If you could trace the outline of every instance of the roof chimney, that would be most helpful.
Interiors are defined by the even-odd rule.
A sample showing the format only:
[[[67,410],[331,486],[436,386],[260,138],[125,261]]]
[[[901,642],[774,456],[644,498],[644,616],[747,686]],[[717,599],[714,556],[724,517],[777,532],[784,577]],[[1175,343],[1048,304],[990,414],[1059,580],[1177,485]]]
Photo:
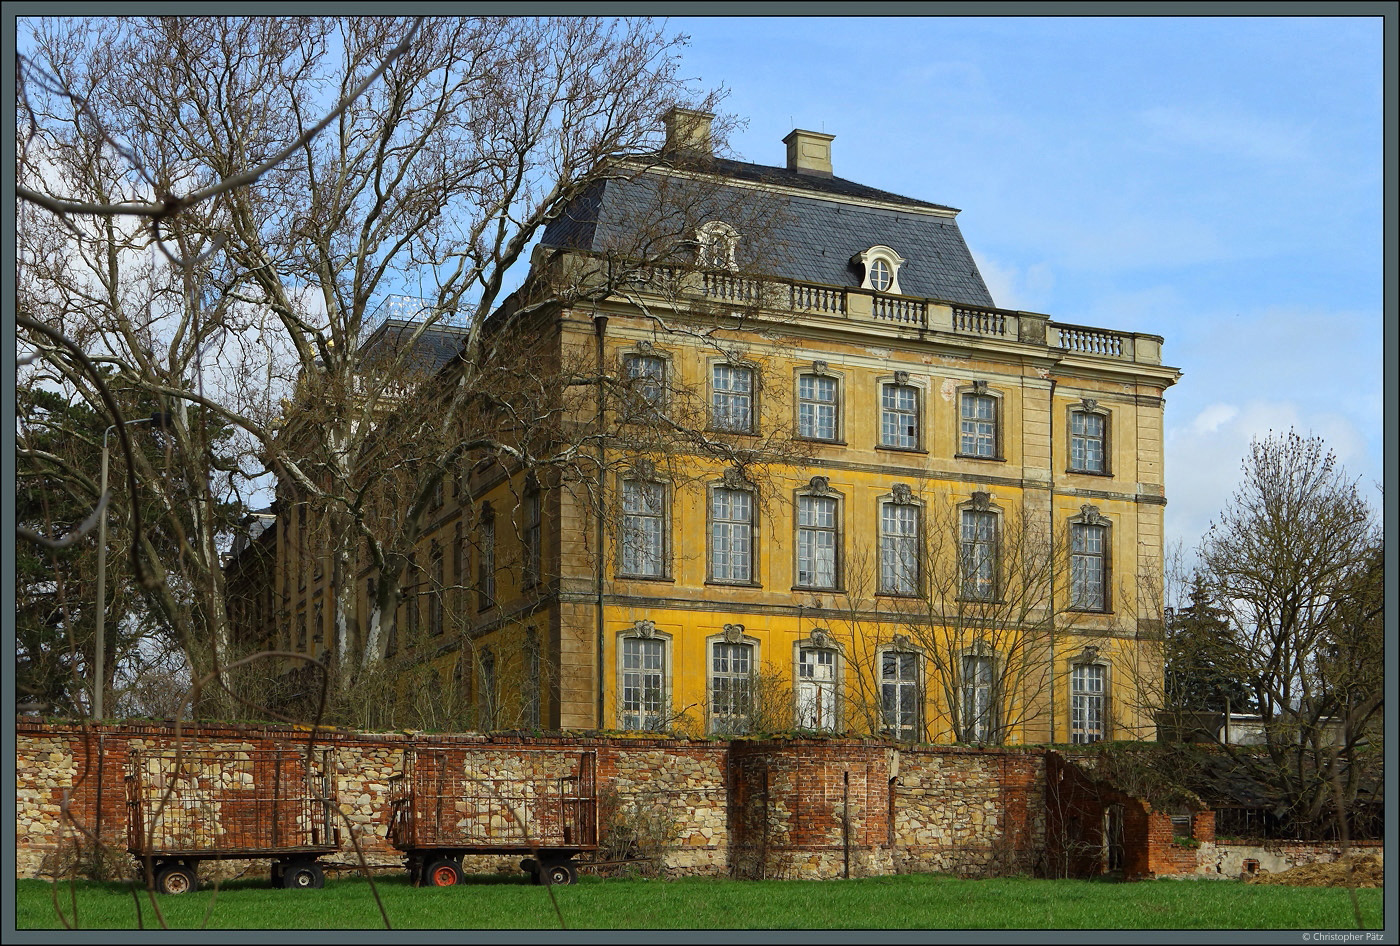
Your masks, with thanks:
[[[833,176],[830,144],[835,136],[818,132],[796,129],[783,139],[787,147],[787,169],[800,174],[828,177]]]
[[[713,150],[711,140],[711,126],[715,114],[675,106],[669,109],[662,117],[666,132],[666,149],[682,149],[711,154]]]

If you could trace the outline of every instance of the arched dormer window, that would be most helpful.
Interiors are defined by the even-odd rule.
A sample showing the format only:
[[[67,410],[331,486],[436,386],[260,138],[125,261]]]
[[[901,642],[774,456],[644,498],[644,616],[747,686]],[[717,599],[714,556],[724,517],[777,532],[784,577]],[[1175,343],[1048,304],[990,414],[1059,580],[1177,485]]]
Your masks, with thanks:
[[[739,233],[731,226],[721,221],[711,221],[702,225],[697,232],[697,263],[701,268],[735,270],[737,265],[736,256]]]
[[[892,248],[882,245],[876,245],[857,255],[854,260],[863,269],[863,279],[861,288],[889,294],[902,294],[898,279],[899,268],[905,261]]]

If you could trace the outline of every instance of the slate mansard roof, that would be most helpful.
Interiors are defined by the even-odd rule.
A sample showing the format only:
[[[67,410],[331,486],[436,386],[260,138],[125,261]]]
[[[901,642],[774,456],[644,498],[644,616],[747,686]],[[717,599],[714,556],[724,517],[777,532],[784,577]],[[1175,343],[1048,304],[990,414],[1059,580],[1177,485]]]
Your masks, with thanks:
[[[956,223],[954,208],[904,197],[841,178],[799,173],[786,169],[715,158],[706,163],[706,170],[721,182],[727,200],[742,200],[742,192],[763,191],[772,208],[764,240],[762,272],[794,281],[853,287],[861,286],[863,273],[852,257],[876,245],[888,245],[905,260],[898,273],[903,294],[990,308],[994,303]],[[669,174],[653,172],[599,182],[577,200],[562,217],[548,224],[541,241],[545,247],[601,251],[613,246],[624,246],[636,227],[630,222],[645,216],[665,189]],[[713,218],[733,223],[741,233],[740,252],[744,252],[743,226],[719,211]]]

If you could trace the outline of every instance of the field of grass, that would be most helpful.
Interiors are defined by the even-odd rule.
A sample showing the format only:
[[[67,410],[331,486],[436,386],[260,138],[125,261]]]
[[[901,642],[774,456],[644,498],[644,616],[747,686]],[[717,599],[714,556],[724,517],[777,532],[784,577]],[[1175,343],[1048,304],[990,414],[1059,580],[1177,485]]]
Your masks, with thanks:
[[[562,920],[570,929],[1080,929],[1356,929],[1347,889],[1246,885],[1238,882],[1165,880],[1137,883],[1022,879],[962,880],[933,874],[830,881],[736,881],[696,878],[672,881],[582,879],[576,886],[553,888],[558,914],[547,890],[515,877],[472,878],[458,887],[414,889],[401,874],[376,881],[384,909],[394,929],[558,929]],[[323,890],[273,890],[265,882],[241,881],[176,897],[155,898],[169,928],[258,929],[383,929],[383,921],[365,879],[330,879]],[[160,923],[144,890],[136,898],[125,883],[54,884],[24,879],[16,883],[15,921],[18,929],[62,929],[53,896],[72,927],[90,929],[159,928]],[[1383,921],[1381,889],[1358,890],[1365,927],[1379,930]]]

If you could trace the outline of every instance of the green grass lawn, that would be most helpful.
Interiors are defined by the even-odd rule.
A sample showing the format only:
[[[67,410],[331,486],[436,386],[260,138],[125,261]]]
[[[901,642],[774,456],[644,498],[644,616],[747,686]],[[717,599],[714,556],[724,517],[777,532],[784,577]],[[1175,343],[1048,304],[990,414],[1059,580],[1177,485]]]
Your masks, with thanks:
[[[873,928],[946,929],[1355,929],[1351,903],[1347,889],[1254,886],[1232,881],[1158,881],[1131,883],[1023,879],[963,880],[938,875],[906,875],[845,881],[736,881],[696,878],[672,881],[582,879],[576,886],[552,888],[565,924],[572,929]],[[241,881],[176,897],[158,896],[155,901],[170,928],[327,929],[384,928],[366,880],[347,877],[328,880],[324,890],[275,890],[260,882]],[[402,875],[388,875],[376,883],[385,911],[394,929],[516,929],[559,928],[559,919],[547,890],[513,877],[472,878],[453,888],[412,888]],[[119,883],[51,884],[33,879],[16,883],[16,922],[18,929],[60,929],[65,925],[55,912],[54,894],[70,925],[88,929],[158,928],[160,923],[144,890],[134,900],[129,886]],[[1382,927],[1382,890],[1358,890],[1364,923],[1372,930]]]

